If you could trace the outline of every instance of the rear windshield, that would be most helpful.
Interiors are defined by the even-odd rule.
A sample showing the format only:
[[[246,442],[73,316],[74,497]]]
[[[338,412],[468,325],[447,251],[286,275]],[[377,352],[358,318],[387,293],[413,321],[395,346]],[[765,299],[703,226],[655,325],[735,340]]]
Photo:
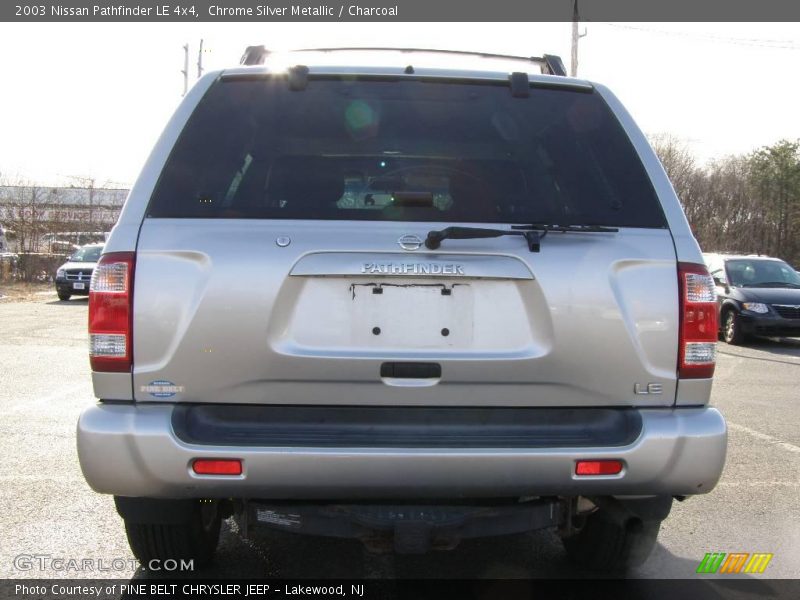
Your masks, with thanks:
[[[304,91],[290,91],[285,78],[220,80],[211,87],[190,118],[168,160],[150,202],[148,217],[314,219],[580,224],[641,227],[664,227],[663,213],[642,164],[616,118],[597,93],[567,89],[532,88],[527,98],[514,98],[508,85],[356,79],[311,79]]]

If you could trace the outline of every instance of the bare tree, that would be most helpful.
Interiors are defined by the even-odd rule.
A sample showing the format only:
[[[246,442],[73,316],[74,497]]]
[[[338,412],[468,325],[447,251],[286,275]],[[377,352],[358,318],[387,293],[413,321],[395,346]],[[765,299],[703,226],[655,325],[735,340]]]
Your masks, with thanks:
[[[696,160],[684,142],[671,134],[656,134],[649,137],[649,141],[659,158],[679,197],[690,191],[697,169]]]
[[[650,137],[650,141],[668,176],[683,207],[690,225],[696,237],[701,238],[704,231],[707,227],[709,216],[708,207],[704,202],[704,192],[705,183],[703,171],[698,168],[694,157],[685,143],[678,138],[669,134],[658,134]]]
[[[747,155],[728,156],[700,168],[684,143],[671,135],[658,135],[651,138],[651,142],[665,169],[681,202],[695,236],[704,250],[767,254],[783,258],[795,264],[800,263],[800,141],[782,140],[771,146],[764,147]]]
[[[705,250],[735,252],[750,252],[755,239],[758,238],[760,225],[757,218],[757,209],[749,189],[750,165],[746,157],[740,156],[730,156],[711,163],[702,173],[703,181],[699,203],[704,206],[701,230],[697,236]]]
[[[15,245],[18,252],[37,252],[40,238],[48,229],[46,221],[48,217],[47,206],[50,189],[35,185],[31,182],[21,178],[0,177],[0,218],[12,234],[15,241]]]

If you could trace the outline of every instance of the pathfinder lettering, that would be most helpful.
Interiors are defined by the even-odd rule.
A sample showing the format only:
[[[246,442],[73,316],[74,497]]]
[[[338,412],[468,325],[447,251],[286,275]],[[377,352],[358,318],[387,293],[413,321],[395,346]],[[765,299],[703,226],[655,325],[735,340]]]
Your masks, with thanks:
[[[463,266],[458,264],[414,263],[405,263],[401,264],[391,263],[364,263],[361,270],[362,274],[406,275],[465,275]]]

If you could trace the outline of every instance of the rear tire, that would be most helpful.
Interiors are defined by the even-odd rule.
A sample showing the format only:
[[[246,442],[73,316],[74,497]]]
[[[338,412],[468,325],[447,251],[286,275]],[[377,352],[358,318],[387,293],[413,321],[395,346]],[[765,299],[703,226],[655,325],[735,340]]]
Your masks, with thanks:
[[[134,555],[146,569],[153,559],[163,562],[168,559],[194,561],[194,568],[202,568],[210,563],[215,553],[220,535],[221,519],[219,501],[197,501],[194,505],[189,519],[186,523],[170,524],[130,522],[125,519],[125,527],[129,544]]]
[[[661,521],[645,521],[633,519],[620,523],[609,518],[602,509],[582,518],[583,523],[578,532],[562,539],[563,544],[570,560],[585,569],[609,572],[619,572],[643,564],[650,555],[655,545]]]
[[[746,339],[746,337],[742,331],[740,318],[736,311],[731,308],[724,313],[723,322],[723,338],[726,343],[733,345],[741,345]]]
[[[60,301],[68,301],[71,297],[71,293],[58,290],[57,293],[58,297]]]

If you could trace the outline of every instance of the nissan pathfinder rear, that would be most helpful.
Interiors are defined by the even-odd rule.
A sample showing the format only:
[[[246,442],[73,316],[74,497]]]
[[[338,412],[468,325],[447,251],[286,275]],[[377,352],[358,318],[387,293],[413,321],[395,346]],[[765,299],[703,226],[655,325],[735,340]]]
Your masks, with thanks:
[[[93,273],[90,295],[90,351],[96,404],[83,413],[78,426],[78,449],[85,478],[96,491],[113,495],[138,559],[192,558],[202,565],[214,555],[221,519],[234,514],[249,528],[258,524],[300,533],[359,538],[372,547],[412,553],[455,546],[461,539],[557,527],[571,559],[592,568],[623,569],[645,561],[674,498],[710,492],[721,475],[726,451],[726,423],[709,402],[718,330],[714,286],[670,183],[645,138],[618,100],[601,84],[565,77],[558,57],[523,59],[485,54],[381,49],[326,49],[273,56],[262,47],[250,47],[238,67],[205,75],[184,99],[153,150]]]

